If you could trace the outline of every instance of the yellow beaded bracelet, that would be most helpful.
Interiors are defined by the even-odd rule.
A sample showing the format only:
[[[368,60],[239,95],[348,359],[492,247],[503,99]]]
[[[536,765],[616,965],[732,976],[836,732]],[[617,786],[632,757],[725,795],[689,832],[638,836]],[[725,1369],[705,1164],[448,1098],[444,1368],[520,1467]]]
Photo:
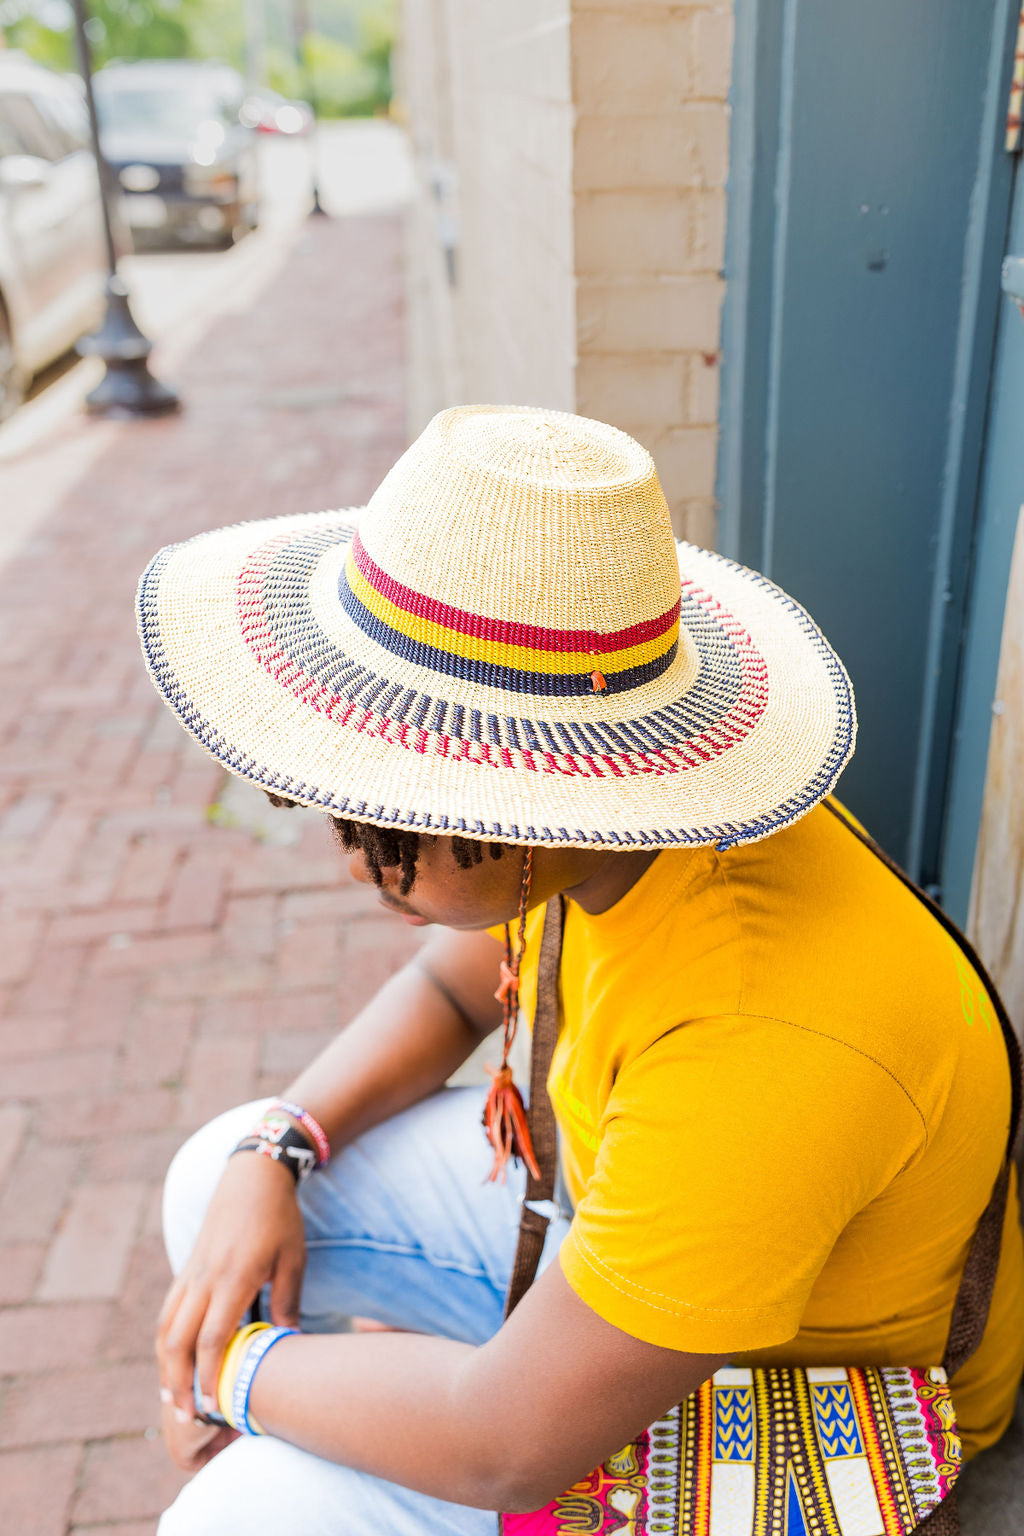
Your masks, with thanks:
[[[232,1414],[232,1395],[235,1381],[249,1340],[257,1333],[265,1330],[270,1326],[263,1322],[253,1322],[245,1325],[236,1332],[226,1347],[218,1380],[217,1393],[218,1406],[222,1416],[232,1428],[240,1429]]]
[[[246,1324],[230,1340],[226,1349],[219,1376],[217,1392],[220,1411],[226,1423],[243,1434],[261,1435],[266,1432],[251,1416],[247,1407],[255,1373],[264,1356],[281,1338],[298,1333],[298,1329],[271,1325],[264,1322]]]

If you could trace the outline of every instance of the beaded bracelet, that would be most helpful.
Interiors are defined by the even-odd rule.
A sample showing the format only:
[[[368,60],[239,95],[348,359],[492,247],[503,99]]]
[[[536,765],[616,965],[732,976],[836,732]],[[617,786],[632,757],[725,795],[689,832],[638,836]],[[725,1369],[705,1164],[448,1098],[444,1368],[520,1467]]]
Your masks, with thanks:
[[[229,1426],[244,1434],[263,1435],[266,1431],[249,1415],[249,1402],[256,1371],[269,1350],[284,1337],[299,1334],[299,1329],[273,1326],[261,1322],[249,1324],[237,1331],[226,1347],[217,1387],[217,1398],[220,1415]]]
[[[269,1326],[259,1322],[252,1322],[239,1328],[226,1345],[220,1369],[216,1393],[219,1412],[226,1424],[233,1428],[238,1428],[232,1414],[232,1387],[243,1356],[249,1342],[255,1334]]]
[[[316,1119],[299,1106],[283,1101],[277,1101],[270,1105],[252,1131],[237,1144],[230,1155],[245,1151],[253,1151],[285,1164],[297,1183],[302,1182],[316,1167],[323,1167],[330,1157],[330,1150],[326,1135]]]
[[[316,1154],[303,1133],[289,1124],[287,1131],[272,1140],[256,1133],[244,1137],[228,1156],[233,1157],[239,1153],[253,1151],[283,1164],[292,1175],[296,1183],[300,1183],[314,1171],[317,1165]]]
[[[193,1382],[193,1392],[197,1418],[205,1422],[235,1427],[230,1417],[230,1392],[224,1393],[225,1382],[230,1386],[247,1341],[259,1330],[267,1325],[257,1322],[250,1322],[240,1326],[227,1342],[221,1363],[216,1391],[216,1408],[211,1411],[204,1406],[200,1385],[198,1361],[194,1367]]]
[[[323,1167],[329,1162],[331,1154],[329,1141],[325,1132],[317,1120],[307,1111],[297,1105],[285,1100],[276,1100],[272,1107],[273,1110],[282,1111],[296,1121],[309,1136],[318,1156],[318,1167]]]

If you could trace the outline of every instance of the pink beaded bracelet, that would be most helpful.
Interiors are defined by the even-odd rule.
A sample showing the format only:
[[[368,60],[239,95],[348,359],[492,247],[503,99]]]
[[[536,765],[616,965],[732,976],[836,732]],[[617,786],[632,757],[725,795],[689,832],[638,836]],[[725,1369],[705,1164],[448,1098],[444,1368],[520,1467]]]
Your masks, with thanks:
[[[331,1155],[329,1142],[326,1134],[319,1122],[310,1114],[299,1106],[288,1101],[278,1099],[272,1107],[281,1111],[293,1118],[299,1124],[309,1137],[317,1153],[318,1159],[317,1167],[322,1167],[326,1165]]]

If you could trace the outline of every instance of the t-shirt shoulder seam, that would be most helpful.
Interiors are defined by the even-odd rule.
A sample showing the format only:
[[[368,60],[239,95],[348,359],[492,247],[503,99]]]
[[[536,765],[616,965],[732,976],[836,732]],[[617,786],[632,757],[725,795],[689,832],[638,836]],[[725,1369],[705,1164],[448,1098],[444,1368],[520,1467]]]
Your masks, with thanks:
[[[743,1018],[756,1018],[824,1039],[870,1062],[892,1081],[903,1095],[921,1122],[925,1145],[929,1143],[930,1137],[926,1117],[906,1085],[890,1067],[866,1050],[828,1032],[808,1025],[798,1023],[791,1019],[770,1015],[744,1013]]]

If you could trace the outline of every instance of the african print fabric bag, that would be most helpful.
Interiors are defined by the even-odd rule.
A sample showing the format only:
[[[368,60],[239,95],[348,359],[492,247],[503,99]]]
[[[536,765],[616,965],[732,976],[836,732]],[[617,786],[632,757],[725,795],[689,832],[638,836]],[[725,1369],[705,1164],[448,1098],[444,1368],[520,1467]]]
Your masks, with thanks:
[[[846,1536],[908,1536],[912,1532],[956,1532],[955,1512],[947,1500],[960,1468],[960,1442],[945,1373],[892,1367],[865,1369],[835,1367],[798,1369],[724,1368],[626,1448],[542,1510],[502,1516],[504,1536],[605,1536]]]
[[[502,1536],[849,1536],[958,1536],[960,1529],[954,1488],[961,1466],[961,1444],[949,1384],[983,1339],[998,1263],[1012,1156],[1021,1116],[1021,1052],[999,996],[971,945],[944,914],[861,830],[825,803],[925,904],[971,962],[989,993],[1004,1034],[1011,1069],[1012,1116],[1006,1159],[972,1238],[954,1304],[945,1354],[940,1367],[724,1368],[601,1467],[539,1511],[499,1515]],[[530,1131],[541,1178],[529,1174],[505,1315],[521,1300],[536,1274],[553,1198],[557,1165],[557,1130],[545,1084],[558,1033],[558,987],[564,908],[562,898],[548,903],[539,958],[530,1086]]]

